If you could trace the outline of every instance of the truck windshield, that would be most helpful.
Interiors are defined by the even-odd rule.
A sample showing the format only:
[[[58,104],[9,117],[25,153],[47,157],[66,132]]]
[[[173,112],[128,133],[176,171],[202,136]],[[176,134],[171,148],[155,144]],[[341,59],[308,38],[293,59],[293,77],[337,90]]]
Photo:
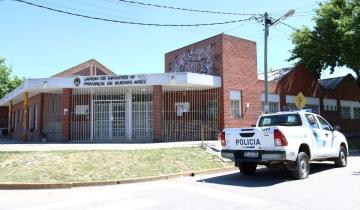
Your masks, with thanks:
[[[270,126],[301,126],[302,124],[300,117],[298,114],[286,114],[282,115],[278,115],[264,116],[260,118],[259,125],[258,125],[259,127]]]

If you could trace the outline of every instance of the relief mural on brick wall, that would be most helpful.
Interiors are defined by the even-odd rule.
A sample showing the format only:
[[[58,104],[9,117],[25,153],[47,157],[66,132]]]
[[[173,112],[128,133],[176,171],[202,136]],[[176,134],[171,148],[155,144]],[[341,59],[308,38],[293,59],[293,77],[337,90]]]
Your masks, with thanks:
[[[192,49],[182,53],[181,55],[177,56],[175,60],[171,63],[169,72],[189,72],[207,74],[212,74],[213,72],[213,57],[212,52],[210,44],[209,46],[202,48],[192,48]]]

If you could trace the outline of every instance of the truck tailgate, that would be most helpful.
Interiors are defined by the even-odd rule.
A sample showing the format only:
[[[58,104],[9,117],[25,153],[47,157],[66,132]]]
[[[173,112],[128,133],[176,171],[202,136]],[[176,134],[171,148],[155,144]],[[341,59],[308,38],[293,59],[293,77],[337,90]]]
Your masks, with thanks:
[[[226,142],[226,146],[222,149],[235,150],[261,150],[274,149],[274,127],[249,127],[247,128],[230,128],[224,129]]]

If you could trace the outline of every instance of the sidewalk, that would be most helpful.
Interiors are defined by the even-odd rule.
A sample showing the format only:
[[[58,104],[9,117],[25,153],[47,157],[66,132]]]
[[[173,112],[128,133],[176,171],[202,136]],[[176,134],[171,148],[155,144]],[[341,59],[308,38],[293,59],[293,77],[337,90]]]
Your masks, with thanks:
[[[0,139],[0,151],[48,151],[71,150],[127,150],[150,149],[164,148],[181,147],[198,147],[202,145],[201,141],[172,142],[158,143],[137,143],[133,144],[123,143],[25,143],[20,141],[4,139]],[[210,147],[220,148],[220,142],[215,140],[216,141],[205,141],[204,144]]]

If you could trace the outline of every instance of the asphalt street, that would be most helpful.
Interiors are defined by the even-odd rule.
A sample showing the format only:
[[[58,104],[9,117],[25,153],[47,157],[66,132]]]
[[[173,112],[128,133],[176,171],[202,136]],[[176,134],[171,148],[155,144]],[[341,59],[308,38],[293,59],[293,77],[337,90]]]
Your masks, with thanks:
[[[257,169],[257,175],[251,176],[240,175],[237,171],[192,177],[184,177],[171,180],[109,186],[51,190],[16,190],[0,191],[0,210],[15,209],[45,210],[84,209],[100,210],[109,209],[162,209],[166,210],[173,209],[207,209],[295,209],[341,209],[352,210],[359,209],[360,203],[360,157],[350,157],[348,168],[334,168],[333,163],[312,163],[311,168],[311,173],[308,179],[298,181],[289,179],[285,171],[273,171],[266,168]]]

